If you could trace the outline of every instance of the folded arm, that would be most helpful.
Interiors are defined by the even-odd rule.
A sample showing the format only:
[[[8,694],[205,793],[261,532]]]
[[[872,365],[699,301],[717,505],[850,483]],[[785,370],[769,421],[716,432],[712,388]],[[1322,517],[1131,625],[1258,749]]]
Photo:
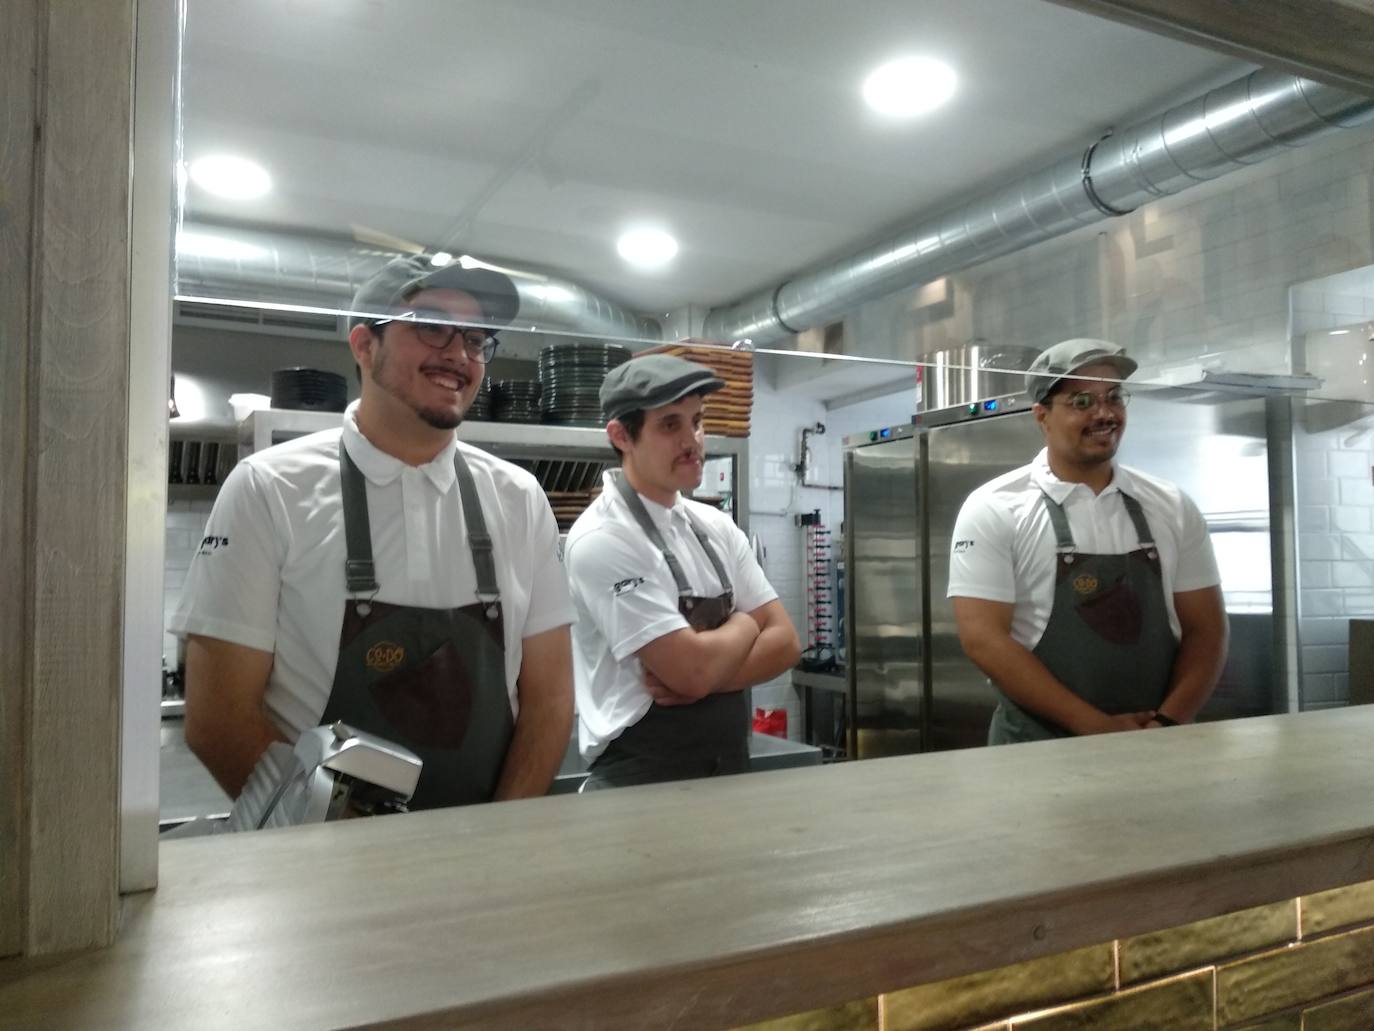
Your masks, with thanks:
[[[655,680],[684,701],[698,700],[718,691],[731,690],[730,684],[747,659],[760,634],[760,626],[750,614],[735,612],[717,629],[702,631],[683,628],[657,638],[639,650],[637,655],[646,670]]]

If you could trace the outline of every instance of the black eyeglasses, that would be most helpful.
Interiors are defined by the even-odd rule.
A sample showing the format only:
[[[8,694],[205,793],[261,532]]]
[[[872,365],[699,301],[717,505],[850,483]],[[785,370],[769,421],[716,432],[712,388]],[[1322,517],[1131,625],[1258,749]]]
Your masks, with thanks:
[[[1114,388],[1101,395],[1086,390],[1064,395],[1068,405],[1078,412],[1088,412],[1101,405],[1111,409],[1121,410],[1127,406],[1130,396],[1129,392],[1123,388]]]
[[[499,343],[496,337],[480,329],[460,327],[446,322],[419,321],[408,317],[400,317],[393,319],[383,319],[372,322],[374,329],[393,323],[411,328],[421,342],[438,351],[448,347],[456,337],[461,337],[467,358],[483,364],[489,363],[495,353]]]

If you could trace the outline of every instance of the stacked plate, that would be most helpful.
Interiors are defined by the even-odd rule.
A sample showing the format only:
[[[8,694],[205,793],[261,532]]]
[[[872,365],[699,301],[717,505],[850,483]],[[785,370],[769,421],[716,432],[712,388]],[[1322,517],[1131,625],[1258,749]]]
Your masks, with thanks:
[[[623,347],[599,342],[560,342],[544,347],[540,352],[538,362],[538,376],[543,387],[542,408],[543,421],[555,424],[597,426],[603,425],[599,393],[607,372],[631,358],[630,351]]]
[[[484,379],[470,407],[467,412],[465,418],[472,420],[483,421],[491,419],[492,403],[491,382]]]
[[[493,421],[502,422],[537,423],[541,421],[540,397],[541,393],[541,382],[534,380],[500,380],[491,385],[491,417]]]
[[[347,382],[344,376],[328,371],[298,367],[275,370],[271,375],[271,407],[277,409],[343,412],[347,405]]]

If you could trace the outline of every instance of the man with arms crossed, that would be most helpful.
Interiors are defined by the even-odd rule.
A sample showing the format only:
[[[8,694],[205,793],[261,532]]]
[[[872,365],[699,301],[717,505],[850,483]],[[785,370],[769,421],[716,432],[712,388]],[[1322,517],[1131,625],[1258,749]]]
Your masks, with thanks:
[[[708,368],[678,357],[649,354],[622,364],[607,376],[600,394],[609,438],[622,466],[605,474],[604,491],[574,524],[565,547],[565,561],[578,616],[573,641],[580,749],[591,770],[584,791],[747,771],[750,726],[745,689],[773,678],[796,663],[801,651],[796,631],[754,557],[745,534],[723,512],[681,496],[700,484],[704,464],[703,396],[725,386]]]
[[[223,484],[170,629],[187,639],[186,730],[187,743],[236,803],[231,827],[251,825],[291,764],[290,744],[307,728],[337,721],[404,745],[425,763],[411,807],[424,808],[542,795],[551,784],[571,732],[570,601],[557,555],[558,532],[547,500],[531,474],[456,440],[455,431],[477,392],[496,343],[489,330],[511,323],[519,298],[509,278],[488,268],[432,267],[420,258],[393,260],[358,290],[348,342],[360,370],[361,396],[342,416],[343,426],[271,447],[240,462]]]
[[[1049,347],[1031,366],[1026,382],[1045,447],[1031,463],[980,486],[964,503],[954,528],[949,587],[961,642],[970,659],[988,675],[1001,694],[989,731],[990,745],[1173,725],[1192,720],[1210,696],[1225,660],[1227,627],[1216,564],[1202,515],[1177,486],[1113,462],[1126,424],[1127,390],[1121,383],[1138,365],[1107,340],[1074,339]]]

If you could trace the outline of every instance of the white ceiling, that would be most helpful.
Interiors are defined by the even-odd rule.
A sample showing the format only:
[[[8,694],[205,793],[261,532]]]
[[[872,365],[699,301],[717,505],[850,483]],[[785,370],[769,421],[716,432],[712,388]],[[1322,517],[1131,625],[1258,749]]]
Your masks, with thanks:
[[[685,304],[723,304],[826,257],[846,252],[892,224],[1083,146],[1102,131],[1249,70],[1232,59],[1036,0],[539,0],[188,0],[183,96],[185,157],[230,151],[266,165],[277,187],[260,201],[232,203],[189,187],[186,213],[339,234],[358,224],[427,246],[549,268],[640,310],[659,315]],[[858,92],[864,73],[888,58],[910,54],[936,55],[955,66],[961,86],[947,107],[922,119],[892,124],[865,110]],[[654,274],[627,269],[613,250],[617,233],[638,220],[658,223],[677,235],[683,250],[668,270]]]

